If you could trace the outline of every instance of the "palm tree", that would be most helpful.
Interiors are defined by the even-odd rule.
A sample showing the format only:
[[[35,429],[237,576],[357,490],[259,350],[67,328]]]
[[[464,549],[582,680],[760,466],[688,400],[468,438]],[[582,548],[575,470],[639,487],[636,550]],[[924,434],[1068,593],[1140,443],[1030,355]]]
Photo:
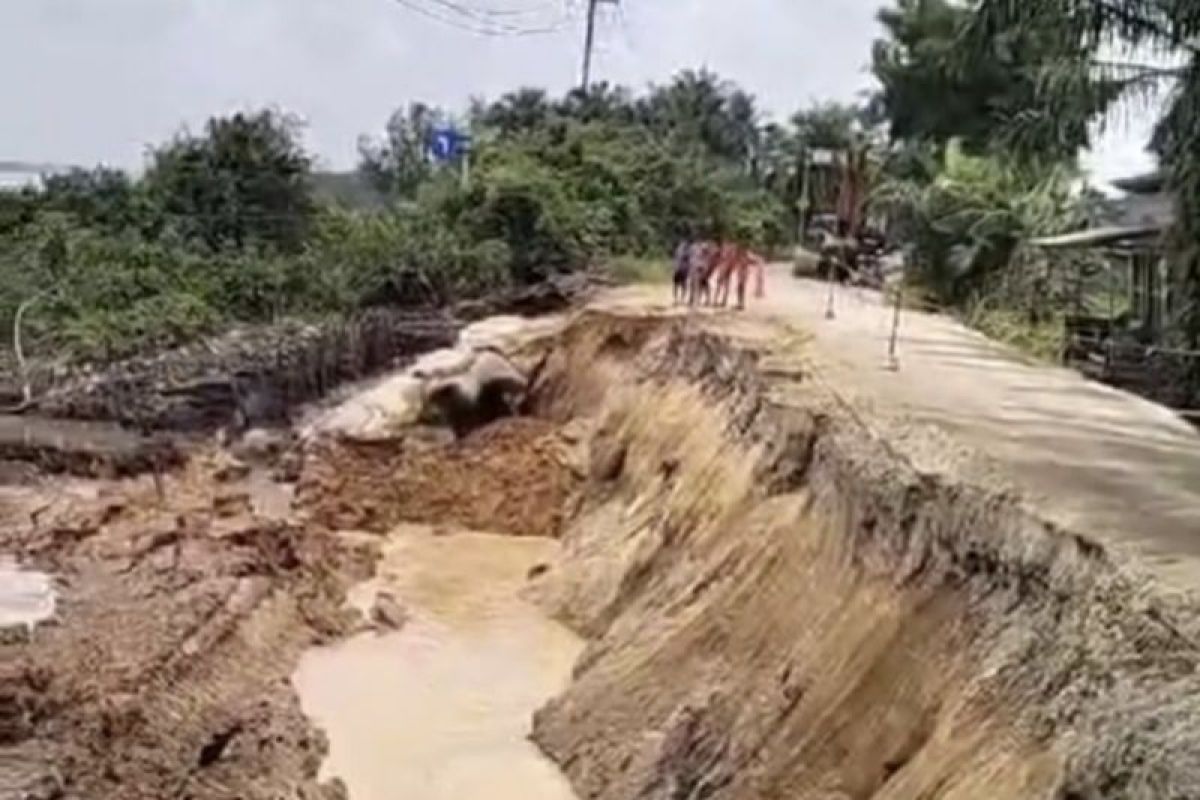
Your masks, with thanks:
[[[559,104],[559,112],[564,116],[583,122],[613,122],[625,124],[632,122],[634,118],[634,105],[628,89],[603,82],[595,82],[586,89],[573,89]]]
[[[681,72],[669,85],[656,88],[639,105],[639,117],[652,127],[683,142],[693,142],[702,145],[710,154],[736,163],[748,170],[757,145],[759,113],[752,96],[706,70]]]
[[[484,105],[477,110],[475,122],[483,127],[493,129],[503,136],[508,136],[543,128],[554,113],[553,105],[543,89],[525,87],[505,94],[496,102]]]
[[[1177,199],[1179,211],[1172,276],[1182,302],[1177,327],[1190,348],[1200,345],[1200,4],[1192,0],[980,0],[969,34],[962,42],[963,55],[1011,36],[1038,31],[1044,55],[1030,68],[1037,73],[1039,91],[1035,102],[1014,116],[1004,135],[1010,143],[1023,150],[1043,148],[1116,109],[1166,91],[1169,107],[1159,122],[1153,144],[1164,164]]]

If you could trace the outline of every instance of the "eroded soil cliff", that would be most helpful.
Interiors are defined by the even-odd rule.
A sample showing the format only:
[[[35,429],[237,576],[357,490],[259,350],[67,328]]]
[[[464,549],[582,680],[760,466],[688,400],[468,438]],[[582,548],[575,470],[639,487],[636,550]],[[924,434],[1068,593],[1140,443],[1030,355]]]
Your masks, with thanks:
[[[502,420],[460,439],[423,427],[368,445],[316,440],[264,473],[211,446],[192,453],[157,486],[150,477],[89,481],[51,480],[5,490],[0,508],[0,550],[52,575],[60,592],[57,619],[33,630],[7,629],[0,651],[0,798],[339,797],[341,786],[315,780],[326,749],[323,737],[303,716],[288,678],[305,648],[344,636],[365,624],[343,604],[349,587],[372,574],[382,536],[404,521],[562,538],[562,558],[532,571],[529,589],[542,607],[589,640],[569,688],[535,715],[532,737],[563,769],[581,798],[1200,798],[1200,723],[1196,608],[1167,596],[1134,564],[1120,563],[1084,531],[1058,530],[989,477],[985,463],[918,429],[884,431],[808,374],[801,342],[742,339],[724,318],[586,311],[533,338],[510,337],[503,346],[533,377],[527,417]]]
[[[1187,797],[1200,796],[1194,609],[1158,598],[1153,583],[1114,561],[1082,532],[1057,531],[1000,489],[959,481],[950,456],[944,469],[918,472],[904,447],[888,441],[804,374],[802,357],[783,369],[778,352],[746,348],[685,321],[673,321],[651,331],[644,320],[597,315],[569,332],[542,378],[543,409],[553,418],[588,417],[592,422],[585,498],[565,530],[566,560],[538,587],[548,608],[591,638],[571,689],[537,715],[534,736],[587,798],[976,798]]]

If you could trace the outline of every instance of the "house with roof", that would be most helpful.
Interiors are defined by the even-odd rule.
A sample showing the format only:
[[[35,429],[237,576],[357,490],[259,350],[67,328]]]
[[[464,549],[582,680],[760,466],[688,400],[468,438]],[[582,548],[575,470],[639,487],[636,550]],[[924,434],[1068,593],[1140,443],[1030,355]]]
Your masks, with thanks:
[[[1147,345],[1159,341],[1173,309],[1167,271],[1166,238],[1175,221],[1174,200],[1167,189],[1165,172],[1156,172],[1114,181],[1112,185],[1125,194],[1108,202],[1096,224],[1084,230],[1034,240],[1033,244],[1048,250],[1089,249],[1103,253],[1109,261],[1113,277],[1110,287],[1121,287],[1126,296],[1110,298],[1114,312],[1108,322],[1121,328],[1121,333]]]
[[[1161,170],[1111,182],[1124,194],[1106,203],[1095,224],[1084,230],[1036,239],[1031,243],[1048,251],[1087,250],[1102,256],[1107,264],[1106,313],[1077,313],[1067,316],[1063,360],[1094,377],[1177,406],[1185,402],[1173,376],[1181,373],[1177,366],[1191,367],[1196,354],[1164,348],[1165,335],[1169,330],[1176,312],[1176,297],[1169,274],[1168,237],[1176,221],[1174,198],[1168,188],[1165,173]]]

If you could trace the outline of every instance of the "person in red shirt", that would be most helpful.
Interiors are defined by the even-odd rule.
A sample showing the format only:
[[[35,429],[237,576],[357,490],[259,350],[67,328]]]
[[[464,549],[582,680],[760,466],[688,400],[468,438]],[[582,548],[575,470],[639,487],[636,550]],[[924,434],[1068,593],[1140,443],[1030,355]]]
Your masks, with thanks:
[[[714,269],[717,281],[714,296],[714,306],[727,307],[732,279],[737,268],[739,247],[736,243],[729,241],[724,241],[717,246]]]
[[[731,242],[723,245],[721,251],[715,302],[722,307],[727,307],[731,289],[736,285],[736,307],[739,311],[745,308],[746,300],[746,293],[751,271],[756,273],[756,297],[764,297],[764,260],[748,248],[740,244]]]

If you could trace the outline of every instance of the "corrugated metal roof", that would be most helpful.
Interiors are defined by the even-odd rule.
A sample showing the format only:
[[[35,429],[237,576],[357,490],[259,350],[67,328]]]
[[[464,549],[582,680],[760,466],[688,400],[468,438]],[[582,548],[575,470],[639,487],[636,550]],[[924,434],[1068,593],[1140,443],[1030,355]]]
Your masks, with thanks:
[[[1117,243],[1129,240],[1143,240],[1156,238],[1161,235],[1163,229],[1157,225],[1143,225],[1141,226],[1104,226],[1055,236],[1043,237],[1031,240],[1032,245],[1047,248],[1084,248]]]
[[[1145,245],[1146,240],[1159,237],[1174,225],[1176,217],[1173,199],[1170,194],[1162,192],[1149,192],[1141,194],[1133,194],[1106,203],[1097,225],[1088,229],[1032,240],[1036,246],[1051,248],[1082,248],[1114,244],[1129,240]],[[1129,179],[1130,184],[1153,181],[1153,176]]]

